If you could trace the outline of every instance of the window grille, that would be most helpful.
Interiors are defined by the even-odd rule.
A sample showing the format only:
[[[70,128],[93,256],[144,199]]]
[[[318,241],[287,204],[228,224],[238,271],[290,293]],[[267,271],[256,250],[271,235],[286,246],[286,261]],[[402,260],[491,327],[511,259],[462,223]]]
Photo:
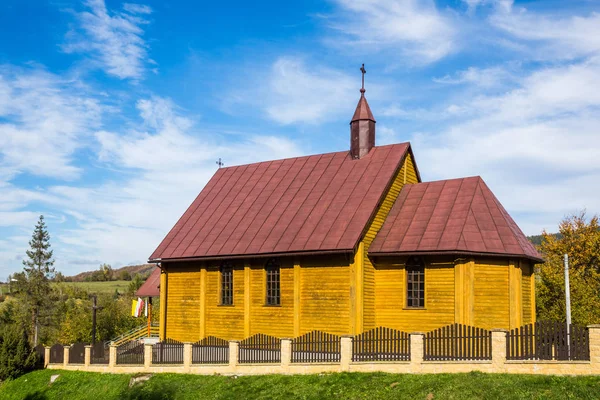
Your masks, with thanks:
[[[280,266],[272,260],[267,263],[266,268],[266,305],[280,305]]]
[[[233,268],[230,266],[222,266],[220,270],[221,274],[221,300],[220,305],[233,305]]]
[[[416,308],[425,308],[425,270],[423,261],[419,258],[411,258],[406,264],[407,300],[407,307]]]

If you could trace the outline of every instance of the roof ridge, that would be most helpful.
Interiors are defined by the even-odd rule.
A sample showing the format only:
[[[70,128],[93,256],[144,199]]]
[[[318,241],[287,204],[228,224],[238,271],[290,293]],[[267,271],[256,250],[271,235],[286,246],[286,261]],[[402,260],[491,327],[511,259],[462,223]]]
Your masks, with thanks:
[[[337,247],[342,239],[346,233],[354,217],[360,208],[361,207],[357,207],[352,214],[348,221],[349,221],[341,235],[335,246]],[[363,195],[361,199],[360,204],[361,204],[366,196],[370,191],[371,187],[372,187],[375,180],[371,178],[370,184],[368,189],[364,191]],[[371,215],[365,225],[361,229],[361,233],[358,239],[357,238],[357,243],[361,240],[364,234],[364,230],[371,220]],[[368,168],[373,164],[369,164],[365,170],[361,178],[357,180],[357,186],[361,181]],[[383,157],[384,161],[389,154],[392,148],[388,148],[386,153]],[[383,168],[384,162],[382,161],[377,173]],[[374,209],[376,209],[379,203],[379,198],[378,201]],[[402,159],[402,156],[399,161],[399,163]],[[356,243],[353,245],[356,246]]]
[[[457,191],[453,199],[452,206],[445,221],[444,226],[442,232],[439,237],[436,244],[436,248],[438,246],[442,239],[443,234],[446,230],[449,221],[452,214],[452,210],[453,210],[456,204],[456,198],[457,198],[463,183],[464,183],[464,179],[462,179]],[[445,181],[444,186],[441,190],[445,189],[445,188],[449,181]]]

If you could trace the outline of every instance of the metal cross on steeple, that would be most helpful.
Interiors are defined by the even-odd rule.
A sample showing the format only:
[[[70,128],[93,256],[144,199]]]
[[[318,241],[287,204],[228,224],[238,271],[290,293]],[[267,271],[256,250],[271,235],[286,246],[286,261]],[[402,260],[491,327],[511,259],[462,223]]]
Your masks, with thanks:
[[[366,71],[365,67],[364,69],[364,64],[363,62],[361,69],[360,67],[360,71],[362,72],[362,86],[360,92],[363,93],[365,92],[364,85],[364,78]]]
[[[219,167],[220,169],[223,165],[224,167],[224,164],[221,159],[220,157],[217,162],[216,160],[216,163]]]

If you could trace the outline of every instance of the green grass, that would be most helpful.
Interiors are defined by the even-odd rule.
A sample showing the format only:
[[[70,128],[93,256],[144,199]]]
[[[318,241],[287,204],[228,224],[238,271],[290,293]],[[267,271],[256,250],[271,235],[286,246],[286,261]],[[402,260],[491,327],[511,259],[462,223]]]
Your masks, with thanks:
[[[43,399],[47,400],[58,399],[149,399],[294,399],[369,399],[514,399],[600,399],[600,377],[569,377],[487,374],[480,373],[424,375],[410,375],[349,373],[296,376],[273,375],[236,377],[165,374],[154,375],[149,381],[129,388],[130,375],[120,375],[50,370],[42,370],[25,375],[14,381],[6,382],[0,386],[0,399]],[[52,374],[61,374],[54,384],[48,384]]]
[[[70,286],[74,286],[80,288],[85,289],[93,293],[114,293],[116,288],[121,293],[125,293],[131,281],[108,281],[106,282],[64,282],[54,285]]]

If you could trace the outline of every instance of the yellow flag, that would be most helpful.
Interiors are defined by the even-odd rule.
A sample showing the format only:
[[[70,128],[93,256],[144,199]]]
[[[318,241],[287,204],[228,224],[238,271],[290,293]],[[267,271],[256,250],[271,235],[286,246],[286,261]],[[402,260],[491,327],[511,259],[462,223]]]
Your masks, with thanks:
[[[137,300],[133,299],[135,300],[132,300],[132,302],[131,315],[135,317],[136,315],[137,304]]]

